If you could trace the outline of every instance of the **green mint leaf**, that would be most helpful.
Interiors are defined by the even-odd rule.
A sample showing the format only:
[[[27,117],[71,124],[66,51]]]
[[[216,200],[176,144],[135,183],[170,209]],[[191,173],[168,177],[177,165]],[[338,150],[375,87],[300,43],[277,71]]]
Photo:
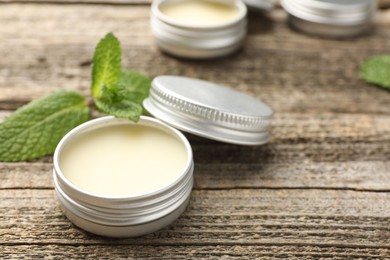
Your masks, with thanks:
[[[119,92],[122,97],[128,100],[131,100],[136,103],[142,106],[142,103],[149,95],[151,84],[151,79],[144,75],[134,71],[127,71],[121,73],[120,84]]]
[[[3,121],[0,125],[0,161],[10,162],[34,159],[46,155],[52,154],[61,138],[70,130],[89,119],[89,109],[86,104],[84,97],[76,92],[68,91],[59,91],[31,102],[20,108]]]
[[[117,117],[127,118],[135,122],[139,120],[140,116],[143,112],[142,102],[149,94],[151,79],[141,74],[131,71],[126,72],[122,72],[120,80],[114,85],[110,89],[104,86],[103,85],[101,98],[95,98],[95,105],[101,112],[113,115]]]
[[[92,81],[91,90],[92,96],[96,98],[100,98],[102,94],[102,90],[103,86],[109,89],[118,82],[120,78],[121,70],[121,49],[119,40],[111,33],[108,33],[97,45],[93,56],[92,69]]]
[[[381,86],[385,88],[390,88],[390,55],[382,55],[378,56],[374,56],[368,59],[361,64],[360,73],[361,78],[369,83],[375,84]]]
[[[151,81],[148,77],[133,71],[121,72],[121,49],[119,40],[110,32],[98,44],[95,51],[93,59],[92,76],[92,83],[91,92],[98,110],[104,113],[123,118],[127,118],[135,122],[137,122],[144,111],[142,104],[143,100],[149,95]]]
[[[100,111],[107,114],[113,115],[116,117],[123,118],[127,118],[134,122],[137,122],[140,118],[141,113],[142,115],[142,108],[143,107],[138,104],[131,101],[125,100],[126,99],[116,102],[110,102],[104,99],[102,100],[97,99],[96,101],[95,99],[95,104],[99,110]]]

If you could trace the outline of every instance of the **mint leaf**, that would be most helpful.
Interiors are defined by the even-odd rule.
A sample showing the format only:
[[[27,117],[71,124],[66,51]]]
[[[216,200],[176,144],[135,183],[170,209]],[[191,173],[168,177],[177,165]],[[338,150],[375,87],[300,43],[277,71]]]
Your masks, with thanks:
[[[381,86],[385,88],[390,88],[390,55],[382,55],[378,56],[374,56],[368,59],[361,64],[360,73],[361,78],[369,83],[375,84]]]
[[[119,40],[111,33],[108,33],[97,45],[94,53],[92,65],[92,83],[91,90],[92,96],[96,98],[100,98],[103,86],[109,89],[120,79],[121,69],[121,49]]]
[[[130,100],[142,106],[143,100],[149,96],[150,89],[151,85],[151,79],[144,75],[134,71],[127,71],[121,73],[120,84],[121,87],[119,88],[120,96],[128,100]]]
[[[109,89],[104,86],[102,90],[102,94],[101,98],[95,98],[95,105],[101,112],[113,115],[117,117],[127,118],[135,122],[139,120],[140,116],[143,112],[142,102],[149,94],[151,79],[146,76],[132,71],[122,72],[119,81]]]
[[[143,100],[149,95],[150,86],[151,82],[150,78],[136,72],[130,71],[125,72],[121,71],[121,49],[119,40],[110,32],[98,44],[95,50],[93,59],[92,76],[92,83],[91,92],[98,110],[104,113],[123,118],[127,118],[135,122],[139,120],[140,116],[144,111],[142,104]]]
[[[108,102],[105,100],[98,100],[100,99],[94,101],[99,110],[100,111],[107,114],[114,115],[115,117],[126,118],[130,119],[131,121],[136,122],[139,120],[143,110],[141,106],[131,101],[124,99],[118,102]]]
[[[59,91],[31,102],[20,108],[3,121],[0,125],[0,161],[5,161],[10,162],[34,159],[46,155],[52,154],[61,138],[69,131],[73,128],[89,119],[89,109],[86,104],[84,97],[76,92],[68,91]]]

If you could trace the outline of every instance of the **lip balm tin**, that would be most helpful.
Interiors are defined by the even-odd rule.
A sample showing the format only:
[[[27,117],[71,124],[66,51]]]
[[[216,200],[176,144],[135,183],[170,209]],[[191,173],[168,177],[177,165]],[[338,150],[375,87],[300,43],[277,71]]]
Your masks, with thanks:
[[[59,143],[54,154],[54,170],[53,175],[55,190],[62,209],[70,221],[81,228],[95,234],[112,237],[132,237],[142,235],[156,231],[168,225],[181,215],[188,203],[193,183],[193,172],[194,166],[191,146],[183,134],[177,129],[210,139],[238,145],[260,145],[269,142],[269,133],[273,112],[271,108],[259,100],[225,86],[202,80],[179,76],[158,76],[153,80],[149,97],[143,101],[144,108],[157,119],[143,116],[137,124],[156,128],[170,134],[183,144],[188,156],[185,167],[178,178],[173,182],[156,190],[136,196],[119,197],[99,196],[86,191],[78,187],[68,180],[61,169],[60,160],[65,146],[90,130],[98,129],[106,126],[129,125],[136,124],[126,119],[120,119],[112,117],[105,117],[89,121],[77,127],[68,133]]]
[[[160,187],[160,189],[134,196],[120,197],[101,196],[87,192],[81,189],[68,180],[62,171],[60,165],[61,152],[66,145],[79,135],[101,127],[121,125],[130,125],[134,123],[126,119],[120,119],[112,117],[104,117],[98,119],[92,120],[77,127],[71,131],[61,140],[56,149],[54,156],[54,167],[53,176],[55,189],[61,208],[70,221],[79,227],[85,230],[95,234],[112,237],[132,237],[142,235],[156,231],[169,224],[179,217],[186,207],[188,203],[193,184],[193,163],[191,146],[183,134],[158,120],[150,117],[141,117],[138,124],[159,129],[166,132],[178,139],[185,147],[188,156],[185,169],[182,171],[178,178],[168,185]]]
[[[244,38],[247,32],[247,18],[246,20],[247,9],[244,3],[239,0],[200,0],[198,1],[228,5],[237,9],[238,13],[234,18],[217,24],[201,24],[197,25],[167,16],[162,12],[161,8],[168,5],[189,0],[154,0],[151,6],[151,16],[150,21],[152,34],[154,35],[157,44],[160,49],[174,56],[188,58],[202,59],[207,58],[214,58],[231,54],[241,47]]]
[[[296,29],[311,34],[325,37],[338,38],[345,38],[357,36],[368,31],[371,27],[377,8],[377,0],[312,0],[282,0],[281,3],[283,7],[289,14],[289,23]]]

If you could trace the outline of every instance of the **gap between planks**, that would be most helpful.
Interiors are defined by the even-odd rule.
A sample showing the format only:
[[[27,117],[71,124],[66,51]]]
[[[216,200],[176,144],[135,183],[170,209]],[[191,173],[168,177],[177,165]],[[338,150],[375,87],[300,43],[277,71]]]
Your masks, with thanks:
[[[314,190],[337,191],[347,191],[359,192],[382,193],[386,193],[390,192],[390,189],[366,189],[362,188],[340,187],[298,187],[300,186],[294,187],[289,186],[283,187],[268,187],[264,186],[244,187],[235,187],[221,187],[220,188],[216,187],[212,188],[213,187],[195,187],[191,190],[202,191],[202,190],[207,191],[221,191],[240,190],[244,191],[249,190]],[[0,188],[0,190],[9,190],[18,191],[25,190],[54,190],[54,188],[46,187],[6,187],[4,188]]]
[[[153,246],[163,246],[167,247],[174,246],[195,246],[199,247],[204,246],[296,246],[301,247],[310,246],[314,247],[327,248],[331,247],[340,248],[368,249],[390,249],[390,245],[385,245],[379,246],[363,244],[333,243],[287,243],[283,242],[279,243],[270,243],[262,242],[256,243],[246,242],[248,243],[240,242],[225,242],[211,242],[207,243],[201,242],[193,243],[183,242],[169,243],[171,242],[158,243],[154,243]],[[50,242],[40,242],[36,241],[32,242],[1,242],[0,240],[0,245],[5,246],[21,246],[25,245],[29,246],[34,245],[41,246],[50,245],[73,246],[75,247],[80,246],[92,246],[97,245],[112,246],[135,245],[141,246],[142,245],[146,246],[151,244],[142,241],[137,243],[136,238],[124,239],[119,239],[98,237],[102,240],[96,240],[96,243],[73,243],[56,241]],[[104,243],[105,239],[109,241],[108,243]],[[112,243],[112,241],[116,241],[118,243]]]

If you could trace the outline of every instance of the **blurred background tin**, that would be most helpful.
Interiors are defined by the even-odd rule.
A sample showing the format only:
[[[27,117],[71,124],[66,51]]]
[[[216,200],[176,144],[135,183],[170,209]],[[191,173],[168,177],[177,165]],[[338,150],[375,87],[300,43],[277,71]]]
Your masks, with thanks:
[[[158,47],[169,54],[180,57],[198,59],[213,58],[227,55],[232,53],[239,49],[247,32],[247,9],[244,3],[240,0],[229,0],[225,1],[215,0],[205,1],[211,3],[215,3],[219,5],[225,5],[237,9],[237,16],[231,19],[217,25],[213,24],[208,25],[202,24],[196,25],[186,23],[178,19],[174,19],[164,14],[161,9],[166,5],[174,4],[180,1],[175,0],[154,0],[151,7],[151,15],[150,19],[151,29]],[[190,0],[179,0],[182,1],[192,1]]]
[[[285,10],[289,13],[289,22],[293,28],[303,32],[324,37],[341,38],[345,38],[357,36],[366,32],[372,27],[372,23],[377,9],[377,0],[282,0],[281,4]]]

